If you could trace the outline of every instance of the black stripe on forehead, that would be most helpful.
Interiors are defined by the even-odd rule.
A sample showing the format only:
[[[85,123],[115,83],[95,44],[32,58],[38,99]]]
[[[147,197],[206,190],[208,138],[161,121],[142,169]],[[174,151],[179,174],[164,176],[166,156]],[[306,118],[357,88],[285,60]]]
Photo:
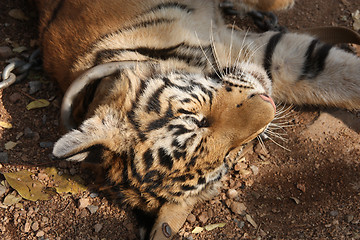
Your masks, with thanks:
[[[208,59],[212,59],[209,51],[202,51],[202,48],[208,49],[209,46],[204,47],[198,46],[191,46],[184,43],[183,43],[165,48],[141,47],[133,48],[101,49],[95,53],[94,65],[98,65],[109,59],[119,56],[126,53],[137,53],[150,58],[161,60],[167,60],[172,59],[184,62],[190,65],[205,68],[209,64]]]
[[[166,2],[168,3],[163,3],[156,6],[152,8],[146,12],[142,13],[145,14],[146,14],[150,12],[154,12],[165,9],[174,8],[186,11],[188,13],[190,13],[194,11],[194,9],[193,8],[189,8],[187,5],[178,3],[179,2]]]
[[[156,113],[160,114],[161,110],[161,108],[160,97],[163,92],[165,88],[165,86],[161,86],[155,91],[153,93],[150,97],[147,102],[146,107],[148,113],[152,111],[156,112]]]

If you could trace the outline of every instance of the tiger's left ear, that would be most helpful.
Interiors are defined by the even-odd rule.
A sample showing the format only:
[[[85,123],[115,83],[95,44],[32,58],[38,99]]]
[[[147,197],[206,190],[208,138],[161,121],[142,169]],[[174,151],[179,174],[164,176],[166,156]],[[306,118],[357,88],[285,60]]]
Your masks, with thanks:
[[[82,123],[79,129],[76,129],[66,134],[55,143],[53,150],[53,155],[58,158],[65,159],[72,161],[82,161],[86,159],[91,151],[95,148],[101,146],[115,152],[122,152],[125,148],[126,138],[125,134],[129,134],[122,126],[121,118],[118,114],[107,112],[109,113],[95,115]]]

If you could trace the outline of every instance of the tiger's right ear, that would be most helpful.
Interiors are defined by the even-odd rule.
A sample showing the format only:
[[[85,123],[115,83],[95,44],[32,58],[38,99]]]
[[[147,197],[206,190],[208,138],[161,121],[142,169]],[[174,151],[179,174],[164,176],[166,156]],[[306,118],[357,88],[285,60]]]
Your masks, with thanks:
[[[121,121],[121,116],[115,112],[108,109],[109,112],[99,114],[99,113],[84,121],[79,128],[71,131],[59,139],[55,144],[53,150],[53,155],[58,158],[65,159],[72,161],[82,161],[86,159],[91,151],[100,147],[106,148],[115,152],[123,152],[127,146],[124,145],[128,142],[126,136],[129,136],[129,132],[126,130]]]

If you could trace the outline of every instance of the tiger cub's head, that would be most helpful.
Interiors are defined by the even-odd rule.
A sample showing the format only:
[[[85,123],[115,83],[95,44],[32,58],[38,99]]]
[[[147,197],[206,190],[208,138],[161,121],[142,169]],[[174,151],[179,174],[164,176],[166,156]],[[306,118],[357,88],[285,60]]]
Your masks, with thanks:
[[[271,92],[271,83],[264,70],[252,65],[241,65],[225,69],[220,73],[209,76],[199,73],[190,73],[182,70],[165,72],[150,64],[142,64],[122,71],[109,77],[112,84],[106,84],[110,88],[101,96],[101,100],[93,113],[76,129],[69,132],[56,143],[53,152],[56,157],[72,160],[96,162],[103,164],[109,171],[109,178],[119,184],[125,181],[134,181],[134,186],[140,189],[148,189],[166,199],[170,199],[169,192],[173,192],[173,197],[184,197],[180,183],[167,185],[166,181],[170,175],[175,176],[184,172],[209,173],[220,165],[229,151],[254,139],[274,119],[275,105],[269,96]],[[193,191],[202,190],[197,180],[189,189]],[[147,206],[159,207],[158,203],[152,203],[150,195],[146,202]],[[215,180],[206,177],[200,184]],[[134,200],[131,205],[136,206],[142,203]]]

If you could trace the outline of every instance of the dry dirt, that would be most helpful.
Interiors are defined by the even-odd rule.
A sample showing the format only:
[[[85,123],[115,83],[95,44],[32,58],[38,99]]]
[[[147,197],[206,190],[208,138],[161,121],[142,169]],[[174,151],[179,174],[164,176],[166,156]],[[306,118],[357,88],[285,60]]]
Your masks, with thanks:
[[[187,239],[360,239],[360,116],[342,110],[293,107],[281,121],[286,126],[283,137],[287,140],[276,140],[283,148],[269,140],[265,142],[266,151],[256,144],[245,157],[228,176],[224,181],[224,191],[214,200],[197,205],[177,237]],[[99,194],[89,191],[79,194],[58,194],[48,201],[30,201],[22,199],[18,204],[6,207],[0,204],[0,239],[136,239],[136,224],[130,212],[126,207],[116,205]],[[0,172],[9,172],[27,169],[35,173],[39,179],[46,166],[54,166],[64,173],[79,174],[79,167],[67,163],[51,160],[51,147],[39,146],[48,143],[54,143],[59,137],[59,107],[61,100],[61,94],[56,85],[43,73],[34,72],[20,84],[14,85],[0,92],[0,121],[12,123],[12,129],[0,128]],[[288,12],[279,14],[280,24],[294,30],[327,25],[352,27],[352,13],[360,9],[360,0],[298,0],[294,8]],[[36,13],[21,0],[2,0],[0,7],[0,46],[27,46],[25,53],[31,52],[36,46]],[[25,107],[34,98],[52,99],[49,107],[28,111]],[[30,20],[19,21],[7,16],[10,9],[21,8]],[[224,227],[195,234],[190,232],[196,227],[201,227],[215,223],[226,223]],[[29,81],[42,81],[41,90],[29,96]],[[87,207],[82,208],[81,202],[100,207],[92,214]],[[18,143],[13,149],[6,150],[4,145],[10,141]],[[8,188],[4,194],[0,195],[0,202],[15,190]],[[0,59],[0,70],[6,65],[5,61]],[[34,133],[22,134],[29,127]],[[234,214],[236,206],[240,212]]]

